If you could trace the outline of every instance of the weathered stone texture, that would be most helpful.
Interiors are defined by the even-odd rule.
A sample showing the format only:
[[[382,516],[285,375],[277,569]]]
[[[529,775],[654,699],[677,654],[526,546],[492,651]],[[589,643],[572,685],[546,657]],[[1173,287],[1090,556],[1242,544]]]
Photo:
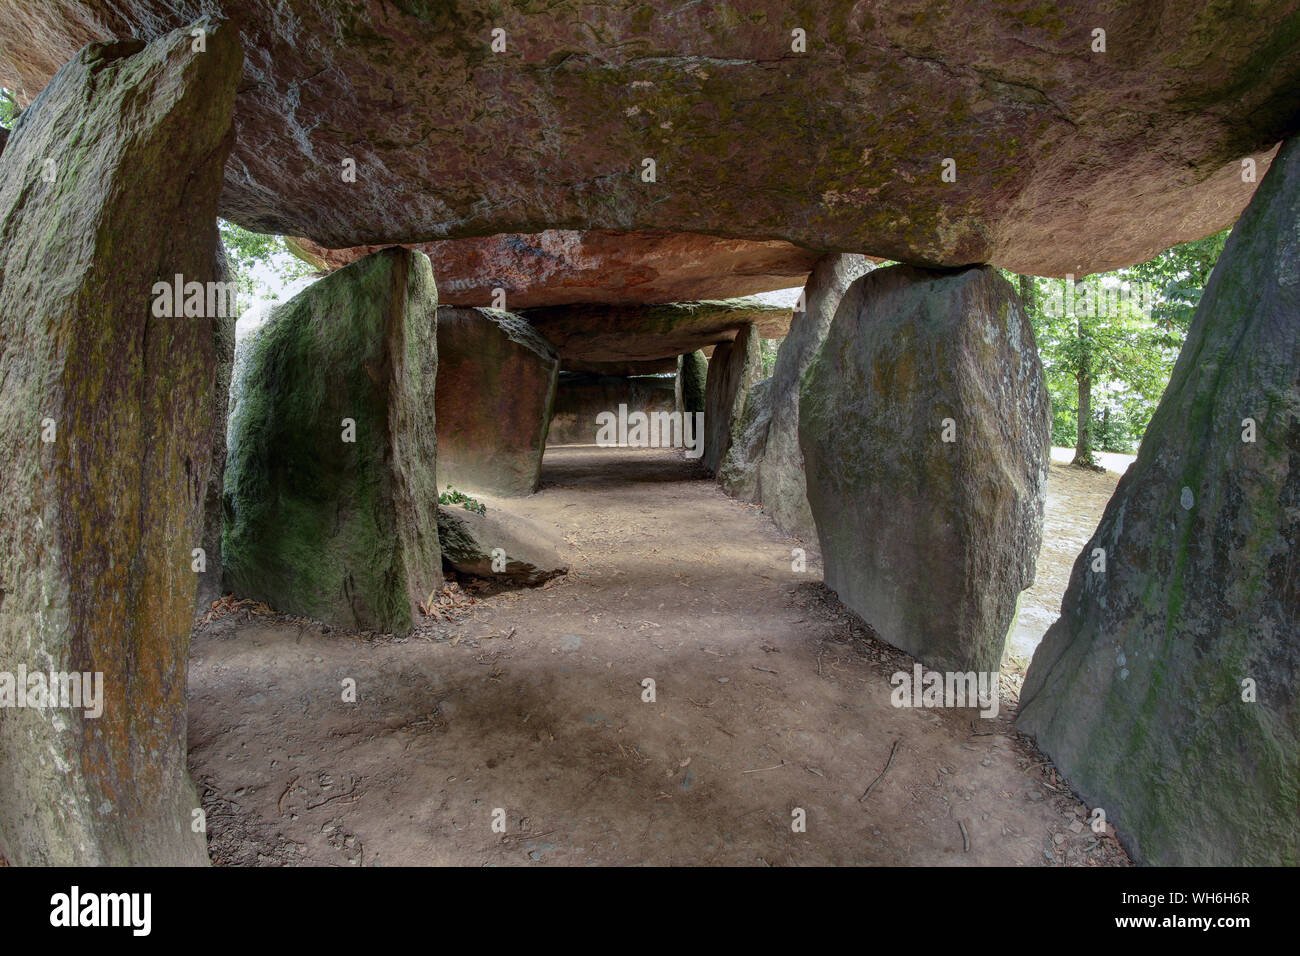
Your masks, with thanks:
[[[676,374],[680,363],[676,356],[666,358],[640,362],[591,362],[579,360],[570,360],[562,361],[560,371],[564,373],[583,373],[599,376],[625,377]]]
[[[676,408],[673,379],[665,377],[617,377],[562,374],[557,385],[553,413],[547,439],[547,445],[590,444],[595,442],[599,428],[597,417],[602,411],[617,414],[619,404],[625,404],[629,412],[673,412]]]
[[[1147,260],[1158,250],[1223,229],[1245,208],[1255,184],[1241,182],[1240,160],[1253,154],[1265,168],[1271,148],[1300,127],[1300,12],[1293,0],[1259,0],[1248,7],[1184,0],[1076,0],[1069,5],[910,0],[878,4],[832,0],[795,7],[784,1],[613,0],[581,5],[503,5],[493,0],[359,4],[354,0],[220,0],[219,7],[241,30],[249,66],[237,108],[238,144],[228,168],[221,214],[245,226],[337,247],[571,229],[640,230],[782,240],[816,250],[863,252],[920,265],[954,267],[983,261],[1034,275],[1082,274]],[[0,83],[27,99],[87,40],[157,34],[182,23],[176,0],[6,0],[0,7]],[[1092,51],[1092,29],[1108,29],[1108,52]],[[356,159],[356,183],[340,183],[340,162]],[[510,38],[502,54],[488,47],[496,26]],[[806,30],[807,52],[792,50],[791,28]],[[957,162],[955,182],[941,180],[943,159]],[[647,156],[657,163],[654,183],[641,178]]]
[[[677,386],[678,403],[682,411],[687,412],[705,411],[708,360],[702,351],[697,350],[680,356]]]
[[[412,244],[431,258],[443,305],[491,306],[498,289],[505,293],[505,307],[512,310],[568,304],[650,304],[735,298],[802,285],[819,254],[783,241],[748,240],[686,233],[653,233],[548,229],[531,235],[508,234]],[[332,250],[302,239],[294,241],[300,256],[318,268],[337,269],[376,249],[374,245]]]
[[[691,352],[704,346],[733,341],[743,325],[754,324],[763,338],[778,338],[787,334],[793,310],[754,299],[670,303],[644,306],[600,306],[584,305],[529,309],[522,316],[553,344],[564,361],[610,362],[615,361],[649,361]]]
[[[759,502],[780,529],[808,541],[816,540],[816,530],[807,501],[803,459],[798,443],[799,388],[801,377],[823,342],[841,297],[852,281],[872,268],[872,262],[863,256],[835,254],[821,258],[814,269],[803,292],[804,310],[795,310],[790,330],[779,348],[770,384],[759,395],[757,386],[746,403],[741,432],[744,439],[733,445],[719,472],[720,483],[727,493],[746,501]]]
[[[823,555],[826,584],[887,641],[939,670],[997,671],[1020,592],[1032,583],[1041,538],[1050,434],[1049,403],[1033,333],[1016,291],[989,266],[950,273],[895,266],[857,278],[843,296],[823,345],[802,379],[799,433],[810,503]]]
[[[1202,297],[1174,372],[1139,450],[1074,568],[1061,613],[1034,655],[1023,689],[1019,729],[1033,735],[1090,805],[1101,807],[1136,860],[1159,865],[1300,865],[1300,366],[1300,139],[1287,144],[1229,239]],[[1094,571],[1097,548],[1105,552],[1105,572]],[[1254,681],[1256,700],[1242,700],[1247,680]]]
[[[759,336],[752,325],[742,327],[734,342],[727,342],[717,345],[709,361],[706,385],[705,418],[705,444],[703,462],[708,470],[716,474],[738,430],[748,391],[757,382],[761,372],[761,357],[759,349]]]
[[[12,864],[206,864],[204,837],[190,828],[198,798],[186,772],[186,674],[196,591],[191,551],[202,544],[205,493],[212,459],[216,320],[206,315],[169,318],[152,314],[155,282],[211,282],[218,278],[216,216],[242,58],[233,33],[224,27],[208,33],[206,54],[193,56],[187,29],[156,40],[91,45],[75,55],[20,117],[0,161],[0,671],[71,671],[102,675],[103,715],[89,718],[82,709],[6,707],[0,714],[0,851]],[[52,441],[41,440],[48,421],[55,430]]]
[[[568,561],[562,554],[563,542],[553,531],[526,517],[506,511],[500,503],[487,499],[484,503],[486,512],[481,515],[456,506],[439,506],[438,524],[444,562],[459,572],[493,580],[506,580],[515,585],[535,586],[568,571]]]
[[[743,409],[733,429],[734,436],[718,469],[717,479],[725,492],[741,500],[753,502],[760,500],[758,468],[763,456],[772,414],[772,378],[766,378],[754,384],[745,396]]]
[[[343,628],[405,632],[418,620],[418,606],[442,582],[436,519],[435,463],[440,451],[435,437],[434,384],[438,358],[435,330],[436,290],[428,260],[419,253],[392,247],[318,281],[272,313],[264,325],[240,341],[232,397],[225,489],[225,572],[227,587],[240,595],[256,597],[282,611],[312,617]]]
[[[438,487],[512,495],[526,495],[537,491],[558,376],[559,360],[550,344],[517,315],[484,309],[440,308],[438,338],[441,359],[437,384],[439,454]]]
[[[212,318],[216,361],[210,398],[211,408],[212,449],[204,505],[204,527],[202,539],[206,568],[199,576],[197,592],[197,610],[203,613],[222,593],[223,576],[222,547],[224,473],[227,450],[226,436],[229,412],[229,397],[236,343],[237,292],[229,315]],[[218,245],[216,280],[233,290],[237,287],[237,280],[224,249]]]

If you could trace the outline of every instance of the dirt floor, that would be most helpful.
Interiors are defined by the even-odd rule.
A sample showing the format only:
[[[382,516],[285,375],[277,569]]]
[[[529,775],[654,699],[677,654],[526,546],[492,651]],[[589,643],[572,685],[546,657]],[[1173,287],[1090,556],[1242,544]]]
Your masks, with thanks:
[[[693,464],[671,451],[573,446],[548,450],[542,492],[510,507],[557,528],[571,547],[572,571],[540,588],[484,596],[452,586],[441,613],[408,638],[344,633],[244,602],[223,601],[195,631],[190,676],[190,763],[207,812],[211,856],[217,864],[366,865],[853,864],[932,865],[1126,865],[1128,860],[1111,833],[1098,838],[1085,824],[1086,811],[1031,743],[1013,731],[1015,675],[1005,678],[1000,713],[892,707],[889,674],[911,670],[911,659],[876,640],[823,589],[814,553],[804,574],[791,570],[791,541],[757,510],[729,499]],[[1091,475],[1052,468],[1050,511],[1071,512],[1071,536],[1097,517],[1108,493]],[[1045,546],[1044,585],[1058,601],[1080,543]],[[356,680],[357,702],[342,701],[345,679]],[[655,702],[643,702],[645,677],[655,680]],[[807,829],[795,832],[800,809]]]

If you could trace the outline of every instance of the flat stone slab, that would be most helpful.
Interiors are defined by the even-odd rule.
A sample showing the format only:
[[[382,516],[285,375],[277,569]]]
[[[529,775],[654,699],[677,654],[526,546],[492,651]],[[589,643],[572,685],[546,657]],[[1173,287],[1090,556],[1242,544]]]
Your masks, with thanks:
[[[772,305],[752,298],[639,306],[562,306],[526,310],[522,316],[551,342],[564,361],[599,362],[644,362],[673,357],[717,344],[734,341],[741,327],[753,324],[761,338],[781,338],[789,331],[792,308]]]
[[[1255,189],[1242,179],[1241,159],[1254,158],[1262,175],[1275,145],[1296,130],[1300,67],[1292,2],[1276,0],[1238,7],[1180,0],[1078,0],[1066,8],[956,0],[943,6],[832,0],[795,9],[782,0],[685,5],[676,0],[610,0],[584,11],[482,0],[358,4],[353,0],[222,0],[222,12],[238,25],[248,58],[236,116],[239,138],[227,170],[221,215],[257,231],[310,238],[329,247],[539,232],[548,228],[683,232],[786,242],[820,251],[858,252],[940,268],[985,262],[1034,275],[1082,274],[1140,262],[1171,245],[1217,232],[1233,222]],[[12,0],[0,15],[0,83],[28,101],[87,40],[154,36],[177,24],[173,0]],[[1107,52],[1095,49],[1094,29],[1107,30]],[[504,30],[505,48],[493,51],[493,29]]]
[[[599,416],[606,412],[617,415],[620,404],[625,405],[628,412],[672,412],[676,410],[676,377],[635,377],[579,375],[562,373],[557,385],[554,409],[548,434],[548,445],[579,444],[594,444],[600,431]]]
[[[493,306],[498,290],[505,295],[504,308],[514,310],[565,304],[653,304],[743,297],[802,285],[819,254],[787,242],[740,239],[685,233],[586,231],[551,229],[539,233],[453,239],[410,244],[430,257],[438,280],[441,300],[448,305]],[[294,239],[290,247],[318,269],[334,270],[378,249],[375,245],[330,250],[307,239]]]
[[[439,505],[438,523],[444,563],[460,572],[491,580],[506,580],[515,585],[535,586],[567,572],[569,567],[563,541],[554,530],[535,520],[510,512],[508,502],[484,496],[481,501],[486,511],[481,515],[457,505]]]

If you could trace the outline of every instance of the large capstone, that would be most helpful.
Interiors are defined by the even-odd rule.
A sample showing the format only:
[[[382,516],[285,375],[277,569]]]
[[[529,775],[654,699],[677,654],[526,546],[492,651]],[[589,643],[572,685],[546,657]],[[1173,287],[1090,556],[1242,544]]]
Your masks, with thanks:
[[[234,307],[230,289],[218,287],[216,216],[242,59],[233,31],[206,24],[206,53],[194,56],[188,27],[147,45],[141,40],[90,45],[74,56],[21,116],[0,159],[0,613],[0,855],[17,864],[98,865],[205,865],[205,838],[191,826],[200,803],[186,770],[186,676],[213,443],[217,327]]]
[[[439,445],[438,486],[510,496],[531,494],[537,490],[558,378],[559,358],[549,343],[517,315],[473,307],[439,309],[438,336],[440,363],[436,393]]]
[[[550,228],[658,231],[785,241],[820,251],[851,251],[946,268],[984,262],[1035,275],[1083,274],[1147,260],[1160,249],[1221,230],[1235,219],[1255,188],[1241,176],[1244,157],[1265,168],[1274,145],[1300,127],[1300,48],[1295,0],[1208,4],[1200,0],[1075,0],[1067,6],[966,0],[897,2],[749,0],[745,3],[615,0],[581,6],[457,0],[358,3],[354,0],[220,0],[247,45],[248,80],[238,99],[238,144],[228,166],[221,214],[251,229],[312,239],[328,247],[538,232]],[[0,6],[0,82],[26,102],[87,39],[155,35],[181,25],[178,0],[11,0]]]
[[[706,384],[703,463],[708,470],[716,474],[734,438],[738,433],[748,391],[758,381],[761,374],[761,356],[757,331],[751,324],[741,328],[734,342],[725,342],[718,345],[709,360]]]
[[[763,338],[778,338],[787,334],[793,310],[752,298],[730,300],[685,302],[638,306],[604,306],[582,305],[529,309],[522,315],[553,344],[563,360],[595,362],[646,361],[675,356],[701,348],[735,340],[742,326],[754,324]]]
[[[675,375],[679,366],[679,359],[674,356],[650,361],[600,362],[591,362],[579,360],[570,360],[562,361],[560,369],[561,373],[584,373],[597,376],[630,377],[630,376]]]
[[[547,438],[547,445],[591,444],[602,438],[601,429],[610,419],[603,416],[619,417],[621,404],[627,416],[639,411],[648,415],[656,413],[672,413],[676,410],[675,379],[671,377],[645,376],[626,377],[579,375],[561,373],[556,391],[553,413]]]
[[[418,621],[419,607],[442,582],[436,515],[434,383],[438,365],[435,330],[436,290],[427,257],[392,247],[323,278],[272,312],[266,323],[239,342],[232,396],[225,488],[225,577],[228,588],[284,611],[352,629],[405,632]]]
[[[514,310],[544,306],[577,304],[650,304],[740,297],[802,285],[819,254],[783,241],[737,239],[687,233],[587,231],[548,229],[532,235],[506,234],[418,243],[412,246],[431,258],[443,305],[490,306],[504,294],[504,306]],[[377,249],[371,246],[329,250],[308,240],[296,239],[289,244],[299,256],[320,269],[337,269]]]
[[[1090,805],[1101,808],[1137,861],[1161,865],[1300,865],[1297,801],[1300,784],[1300,357],[1300,139],[1288,142],[1226,244],[1190,326],[1187,340],[1138,452],[1074,568],[1061,613],[1034,655],[1023,689],[1019,729],[1033,735]]]
[[[1041,538],[1050,430],[1049,403],[1033,333],[1015,289],[988,266],[951,273],[897,266],[874,271],[854,281],[841,301],[823,345],[802,379],[799,435],[806,468],[807,492],[823,555],[826,584],[887,641],[939,670],[997,672],[1020,592],[1032,583]]]

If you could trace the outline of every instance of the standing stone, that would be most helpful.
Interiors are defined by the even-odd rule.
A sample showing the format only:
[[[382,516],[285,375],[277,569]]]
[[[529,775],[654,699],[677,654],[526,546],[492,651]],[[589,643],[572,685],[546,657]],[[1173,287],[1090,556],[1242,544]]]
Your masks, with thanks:
[[[227,451],[226,437],[229,409],[229,396],[236,342],[237,302],[237,279],[223,247],[218,242],[217,257],[217,281],[225,284],[233,298],[229,316],[213,317],[213,332],[216,361],[210,397],[211,407],[212,448],[204,504],[204,529],[202,539],[206,568],[198,576],[197,611],[203,613],[221,596],[223,579],[222,547],[224,470]]]
[[[939,670],[997,672],[1020,592],[1032,583],[1041,538],[1050,432],[1049,402],[1032,331],[1015,290],[989,266],[944,273],[897,265],[857,278],[841,300],[825,342],[804,376],[800,400],[800,444],[805,459],[809,502],[823,553],[826,584],[887,641]]]
[[[758,465],[757,492],[764,510],[781,530],[807,541],[816,541],[816,528],[808,502],[803,458],[798,437],[800,382],[825,338],[843,295],[853,281],[873,268],[874,264],[863,256],[848,254],[827,255],[818,261],[804,289],[805,311],[795,313],[790,330],[780,346],[773,371],[770,395],[770,424]]]
[[[550,344],[525,321],[510,313],[476,308],[444,308],[439,310],[438,339],[441,362],[437,383],[438,433],[439,447],[438,486],[512,496],[532,494],[537,490],[558,378],[559,358]]]
[[[232,136],[232,112],[243,58],[233,29],[207,26],[206,53],[194,54],[188,27],[149,43],[133,40],[89,45],[64,66],[19,119],[0,161],[0,600],[0,819],[0,854],[16,865],[205,865],[205,837],[191,826],[200,802],[186,771],[186,674],[196,591],[191,551],[200,545],[213,435],[214,322],[218,201]],[[19,706],[23,684],[53,671],[92,675],[103,714],[76,707]],[[155,296],[154,283],[172,283],[177,275],[201,289],[179,316],[161,314],[172,293]],[[26,682],[7,677],[28,670]]]
[[[626,405],[629,415],[638,411],[650,415],[657,412],[673,413],[676,409],[673,378],[656,376],[601,376],[560,372],[547,439],[548,446],[595,443],[600,431],[599,416],[604,412],[617,413],[620,404]]]
[[[418,621],[419,606],[442,582],[436,515],[434,385],[438,361],[436,346],[436,291],[429,261],[423,254],[393,246],[324,277],[272,312],[265,324],[240,341],[233,388],[225,482],[225,580],[230,591],[259,599],[282,611],[315,618],[343,628],[402,633]]]
[[[719,484],[726,493],[743,501],[759,501],[761,497],[758,478],[771,420],[772,378],[767,378],[753,385],[746,395],[743,410],[733,429],[734,436],[717,474]]]
[[[758,380],[761,373],[761,361],[759,337],[753,325],[747,324],[741,327],[734,341],[717,344],[708,364],[705,409],[705,444],[703,463],[708,470],[716,474],[736,434],[748,391]]]
[[[1102,808],[1137,861],[1159,865],[1300,865],[1300,500],[1300,138],[1285,144],[1229,239],[1206,288],[1165,394],[1148,427],[1136,461],[1121,480],[1096,531],[1074,566],[1061,614],[1034,655],[1022,693],[1018,728],[1033,735],[1091,806]],[[1098,548],[1105,553],[1105,571],[1098,571]]]
[[[705,410],[706,388],[708,361],[701,350],[679,355],[679,367],[677,383],[678,403],[682,412],[701,412]]]

